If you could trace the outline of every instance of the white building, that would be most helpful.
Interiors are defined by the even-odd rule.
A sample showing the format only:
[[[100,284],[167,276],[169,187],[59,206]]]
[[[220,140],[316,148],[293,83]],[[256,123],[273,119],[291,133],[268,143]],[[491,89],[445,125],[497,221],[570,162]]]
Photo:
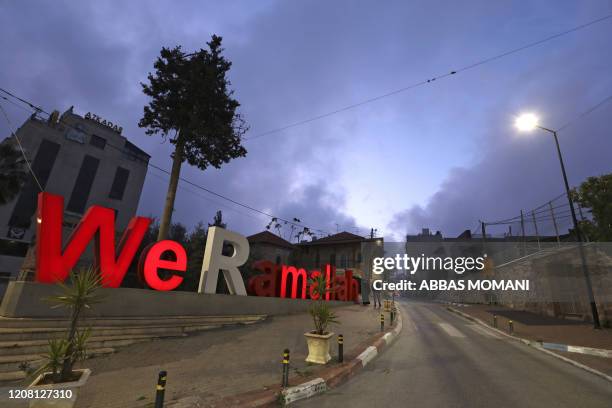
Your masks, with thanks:
[[[116,220],[117,231],[122,231],[135,214],[146,174],[149,155],[128,141],[121,133],[121,128],[89,113],[84,116],[76,115],[71,108],[60,116],[56,110],[47,121],[32,115],[16,132],[30,162],[34,173],[44,190],[64,197],[64,236],[70,233],[87,208],[95,204],[115,209],[117,213]],[[17,274],[36,231],[34,219],[39,189],[33,178],[30,174],[19,195],[6,205],[0,207],[0,277],[9,278]],[[2,143],[15,143],[12,137],[8,137]]]

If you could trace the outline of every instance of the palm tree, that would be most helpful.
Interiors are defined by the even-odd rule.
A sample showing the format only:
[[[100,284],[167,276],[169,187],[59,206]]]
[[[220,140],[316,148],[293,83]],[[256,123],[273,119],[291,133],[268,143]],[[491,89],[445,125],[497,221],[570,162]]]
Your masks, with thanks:
[[[93,267],[77,272],[72,271],[70,275],[70,284],[58,283],[62,290],[61,294],[47,298],[57,307],[63,306],[70,308],[70,326],[67,338],[50,344],[49,360],[48,367],[53,368],[54,376],[57,376],[58,362],[61,361],[61,370],[58,378],[54,379],[55,382],[69,382],[73,374],[72,369],[76,361],[86,358],[85,344],[90,334],[90,329],[79,332],[78,327],[78,321],[85,309],[90,309],[92,305],[100,302],[103,298],[96,293],[101,286],[101,277]],[[56,357],[59,352],[59,358]]]

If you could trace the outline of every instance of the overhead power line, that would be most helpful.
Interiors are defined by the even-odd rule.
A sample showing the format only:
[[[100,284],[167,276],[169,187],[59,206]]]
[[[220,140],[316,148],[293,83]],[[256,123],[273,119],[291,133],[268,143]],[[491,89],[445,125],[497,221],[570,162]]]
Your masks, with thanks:
[[[557,129],[557,133],[565,129],[570,126],[575,122],[590,114],[591,113],[612,100],[612,95],[609,95],[609,96],[605,98],[580,114],[564,124],[564,125]]]
[[[2,104],[0,102],[0,108],[7,123],[9,130],[16,141],[20,151],[26,164],[28,169],[40,191],[44,190],[41,185],[38,178],[34,172],[20,141],[14,130],[10,120]]]
[[[312,122],[368,104],[389,97],[411,90],[418,87],[433,83],[433,82],[480,66],[539,45],[583,29],[612,18],[612,14],[610,14],[544,38],[507,51],[481,60],[440,75],[430,77],[398,89],[342,107],[331,111],[260,133],[253,136],[244,138],[245,142],[269,135],[277,133]]]
[[[216,192],[210,189],[183,177],[179,177],[180,181],[191,186],[227,201],[233,204],[281,222],[284,224],[292,225],[301,228],[306,228],[311,231],[324,235],[334,235],[328,231],[318,228],[310,227],[301,223],[297,223],[291,220],[272,214],[236,200],[222,194]],[[50,113],[38,106],[0,87],[0,91],[13,98],[29,106],[34,112],[34,114],[44,114],[50,117]],[[135,159],[143,162],[148,166],[166,174],[170,176],[171,172],[161,167],[135,156]],[[106,146],[114,149],[123,152],[123,148],[107,142]],[[68,123],[62,122],[63,126],[83,132],[83,129],[77,129]],[[5,117],[8,121],[8,116]]]

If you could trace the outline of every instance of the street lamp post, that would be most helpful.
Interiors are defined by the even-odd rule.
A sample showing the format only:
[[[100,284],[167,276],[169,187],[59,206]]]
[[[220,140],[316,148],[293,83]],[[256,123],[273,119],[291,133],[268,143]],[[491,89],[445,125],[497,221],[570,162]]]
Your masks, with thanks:
[[[583,241],[576,215],[570,191],[568,180],[556,131],[538,125],[538,121],[536,116],[532,114],[525,114],[517,118],[516,125],[519,130],[527,131],[536,128],[543,130],[552,134],[554,138],[563,177],[567,197],[570,208],[572,220],[578,244],[582,267],[588,294],[593,321],[594,328],[599,330],[600,324],[598,312],[594,297],[591,281],[583,246]]]

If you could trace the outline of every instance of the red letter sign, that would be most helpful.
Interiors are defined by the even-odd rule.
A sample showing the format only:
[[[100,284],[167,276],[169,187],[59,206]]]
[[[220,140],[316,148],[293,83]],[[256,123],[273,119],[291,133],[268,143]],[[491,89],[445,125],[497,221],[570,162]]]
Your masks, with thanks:
[[[95,254],[96,265],[99,267],[102,278],[102,285],[106,287],[119,287],[152,219],[141,217],[136,217],[131,220],[120,241],[118,248],[120,252],[118,257],[115,256],[115,212],[111,209],[93,205],[86,213],[69,239],[68,243],[62,252],[63,197],[44,192],[38,194],[37,231],[37,258],[36,281],[44,283],[52,283],[65,280],[69,272],[73,268],[91,240],[96,237]]]
[[[301,276],[302,282],[302,286],[301,297],[306,300],[307,276],[306,272],[303,268],[298,269],[294,266],[290,266],[282,265],[280,297],[285,299],[287,288],[287,278],[290,273],[292,277],[292,285],[291,298],[295,299],[297,296],[298,280]]]
[[[142,279],[153,289],[160,291],[169,291],[174,289],[180,285],[184,278],[180,276],[174,275],[165,281],[159,278],[158,269],[166,269],[176,271],[185,272],[187,268],[187,257],[185,249],[179,243],[169,240],[164,240],[153,244],[149,245],[141,255],[139,263],[139,273]],[[162,254],[166,252],[170,252],[174,253],[176,260],[174,261],[161,259]]]

